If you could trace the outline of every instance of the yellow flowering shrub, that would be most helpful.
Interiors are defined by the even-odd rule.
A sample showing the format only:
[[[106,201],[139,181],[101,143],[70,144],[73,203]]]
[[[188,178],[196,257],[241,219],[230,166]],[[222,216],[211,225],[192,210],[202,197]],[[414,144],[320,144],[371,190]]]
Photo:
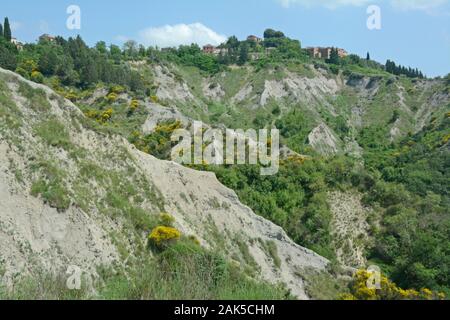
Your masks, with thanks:
[[[85,116],[91,119],[95,120],[99,123],[105,123],[110,120],[113,114],[113,109],[111,108],[108,109],[102,112],[98,111],[94,109],[91,109],[85,112]]]
[[[117,99],[118,97],[116,93],[112,92],[110,93],[106,96],[106,100],[110,103],[114,103]]]
[[[346,293],[346,294],[341,295],[340,299],[343,300],[348,301],[352,301],[357,300],[356,297],[351,294]]]
[[[449,134],[445,136],[444,137],[442,143],[445,144],[447,144],[450,140],[450,134]]]
[[[104,122],[105,122],[111,119],[113,113],[113,109],[110,108],[106,110],[102,113],[101,117],[103,121]]]
[[[73,91],[71,89],[71,91],[65,94],[65,98],[73,102],[75,102],[78,98],[77,94]]]
[[[18,66],[17,67],[16,72],[25,77],[25,78],[29,78],[31,75],[33,71],[38,71],[38,67],[37,62],[31,59],[27,59],[27,60],[20,62]]]
[[[159,226],[152,230],[152,231],[149,236],[150,241],[158,247],[161,247],[166,245],[174,241],[175,241],[179,240],[181,236],[181,232],[175,228],[171,227],[161,226]]]
[[[372,274],[365,270],[358,270],[355,275],[350,287],[351,294],[345,294],[341,296],[341,300],[441,300],[445,299],[445,294],[434,292],[428,289],[424,288],[419,291],[411,289],[405,290],[399,287],[385,276],[381,274],[380,285],[380,289],[370,288],[366,285]]]
[[[182,124],[180,120],[179,122],[178,120],[168,124],[158,124],[158,125],[155,130],[156,133],[172,133],[176,130],[182,128]]]
[[[138,109],[139,105],[139,101],[136,99],[132,99],[131,103],[130,104],[130,110],[134,112],[135,111]]]
[[[308,157],[299,155],[292,155],[283,160],[280,160],[280,164],[283,165],[291,164],[302,165],[308,160]]]
[[[99,116],[99,112],[96,110],[91,110],[93,109],[89,110],[85,112],[85,116],[91,119],[93,119],[97,120]]]
[[[113,94],[119,95],[125,92],[126,91],[124,87],[119,85],[116,85],[110,88],[110,93],[115,93]]]
[[[158,103],[159,101],[158,97],[154,95],[150,96],[150,101],[153,103]]]
[[[32,71],[31,76],[31,80],[37,83],[43,83],[44,79],[43,74],[36,70],[34,71]]]

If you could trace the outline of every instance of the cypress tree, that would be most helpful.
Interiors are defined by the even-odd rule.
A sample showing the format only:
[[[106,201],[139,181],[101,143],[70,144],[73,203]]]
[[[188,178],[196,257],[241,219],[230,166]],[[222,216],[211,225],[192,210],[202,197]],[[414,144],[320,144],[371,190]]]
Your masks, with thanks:
[[[0,24],[0,37],[3,37],[3,27],[1,23]]]
[[[10,26],[9,19],[6,17],[4,21],[4,37],[7,41],[11,41],[12,36]]]
[[[367,54],[366,60],[369,61],[371,60],[370,55],[370,54],[368,51]]]

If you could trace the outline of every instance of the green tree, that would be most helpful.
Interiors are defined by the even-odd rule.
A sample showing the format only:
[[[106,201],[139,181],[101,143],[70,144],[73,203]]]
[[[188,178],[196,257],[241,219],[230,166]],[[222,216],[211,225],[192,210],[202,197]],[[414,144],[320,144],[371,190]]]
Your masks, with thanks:
[[[368,51],[367,54],[366,60],[369,61],[371,60],[370,54]]]
[[[247,62],[249,57],[248,52],[249,51],[248,46],[246,43],[244,43],[240,46],[240,50],[238,62],[239,65],[243,65]]]
[[[264,38],[266,39],[281,38],[285,38],[285,36],[283,32],[274,30],[272,29],[266,29],[264,33]]]
[[[112,59],[117,63],[120,61],[122,54],[121,48],[116,45],[110,45],[110,54]]]
[[[338,50],[336,48],[332,48],[331,51],[330,57],[327,62],[331,64],[339,64],[340,60],[339,53],[338,55]]]
[[[3,29],[3,25],[0,23],[0,38],[3,37],[4,33]]]
[[[58,67],[58,57],[55,52],[54,48],[49,48],[42,54],[39,60],[38,65],[39,70],[45,75],[48,76],[55,74],[56,71]]]
[[[236,36],[232,36],[228,38],[226,45],[229,49],[237,49],[239,46],[239,41],[237,37]]]
[[[9,19],[6,17],[4,21],[4,32],[3,30],[4,37],[7,41],[11,41],[12,37],[11,29],[10,26]]]
[[[96,43],[95,47],[98,52],[102,54],[106,54],[108,52],[107,49],[106,43],[103,41],[101,41]]]
[[[133,40],[128,40],[123,46],[123,50],[126,55],[130,57],[135,57],[137,56],[139,52],[139,48],[137,43]]]
[[[17,48],[12,43],[8,42],[4,38],[0,38],[0,67],[10,70],[14,71],[16,69],[17,65]]]

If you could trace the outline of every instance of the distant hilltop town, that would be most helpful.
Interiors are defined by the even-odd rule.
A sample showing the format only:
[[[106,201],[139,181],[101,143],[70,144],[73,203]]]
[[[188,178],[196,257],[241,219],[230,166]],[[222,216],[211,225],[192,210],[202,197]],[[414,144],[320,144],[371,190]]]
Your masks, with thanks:
[[[44,34],[39,37],[39,42],[54,42],[56,39],[57,38],[48,34]],[[20,41],[16,38],[15,37],[11,37],[10,42],[16,46],[16,47],[19,51],[23,49],[24,45],[24,43]],[[1,23],[0,25],[1,27]]]
[[[344,57],[348,56],[348,52],[345,50],[340,48],[324,47],[310,47],[306,48],[307,51],[310,55],[311,56],[315,58],[330,59],[333,49],[337,50],[337,53],[340,58],[344,58]]]
[[[338,56],[341,58],[347,57],[349,55],[347,51],[341,48],[327,47],[307,47],[306,50],[309,55],[314,58],[323,59],[327,60],[331,58],[333,50],[336,50]],[[211,54],[217,56],[224,55],[229,53],[229,49],[222,44],[218,46],[215,46],[211,44],[206,44],[208,45],[203,46],[203,53],[207,54]],[[249,52],[249,55],[252,60],[256,60],[260,58],[264,55],[268,55],[276,49],[276,45],[268,43],[270,45],[265,46],[265,50],[261,51],[253,51]],[[254,35],[249,35],[246,40],[249,44],[258,45],[262,45],[264,39]]]
[[[255,35],[250,35],[245,39],[249,45],[248,56],[250,60],[257,60],[265,56],[268,56],[277,49],[277,42],[271,41],[266,41],[268,36],[266,33],[264,38],[261,38]],[[306,51],[311,57],[315,58],[329,60],[332,56],[333,50],[336,50],[337,55],[341,58],[343,58],[349,55],[347,51],[341,48],[327,47],[307,47]],[[218,56],[228,55],[230,51],[229,38],[228,42],[217,46],[210,44],[204,45],[202,49],[203,53]],[[56,37],[48,34],[44,34],[39,37],[39,42],[55,42]],[[24,45],[24,44],[12,36],[10,42],[14,44],[18,50],[22,50]],[[285,37],[279,32],[273,34],[279,38]],[[161,51],[167,51],[172,48],[162,48]]]
[[[15,37],[11,37],[10,42],[16,46],[16,47],[19,51],[23,50],[24,44],[16,38]],[[54,42],[56,38],[52,36],[47,34],[44,34],[39,37],[39,41],[41,42],[43,41]]]

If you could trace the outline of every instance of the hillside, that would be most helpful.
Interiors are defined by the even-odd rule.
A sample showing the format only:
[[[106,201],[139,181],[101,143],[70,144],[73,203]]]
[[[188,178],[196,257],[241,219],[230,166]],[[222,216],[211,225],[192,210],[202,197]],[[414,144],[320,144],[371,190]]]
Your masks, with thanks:
[[[193,236],[205,247],[231,259],[251,276],[276,284],[283,283],[298,298],[308,298],[301,275],[308,271],[324,272],[329,261],[293,243],[281,228],[257,216],[247,207],[241,204],[234,192],[222,186],[212,174],[199,172],[184,168],[174,163],[158,160],[137,150],[124,139],[116,135],[93,131],[78,108],[46,87],[27,81],[12,73],[1,70],[1,164],[0,197],[2,201],[0,238],[2,243],[0,254],[5,277],[11,281],[24,271],[32,273],[42,270],[59,272],[69,265],[76,265],[96,276],[98,267],[115,265],[118,269],[125,268],[128,261],[139,258],[146,249],[146,235],[157,225],[160,213],[169,212],[175,219],[175,225],[186,237]]]
[[[83,266],[99,281],[119,277],[133,277],[135,269],[144,269],[149,277],[160,276],[142,267],[155,263],[164,271],[202,263],[201,274],[188,268],[194,275],[174,284],[170,276],[167,285],[188,287],[198,277],[215,283],[215,273],[242,280],[243,288],[230,287],[226,293],[206,288],[186,295],[193,298],[264,298],[266,292],[278,299],[289,296],[287,289],[297,298],[335,298],[348,291],[349,271],[375,264],[381,267],[384,273],[405,289],[429,289],[450,294],[449,184],[450,78],[426,79],[419,72],[360,58],[354,55],[332,61],[310,57],[295,40],[284,38],[263,40],[274,48],[269,55],[259,44],[249,53],[262,53],[257,60],[239,54],[246,42],[227,42],[228,56],[216,56],[204,53],[195,45],[165,50],[109,47],[101,42],[91,49],[79,38],[39,42],[14,53],[15,65],[8,67],[18,74],[2,70],[1,105],[1,198],[7,209],[2,214],[0,234],[7,246],[0,252],[6,277],[10,283],[15,282],[17,269],[40,273],[39,268],[60,272],[68,263]],[[279,174],[261,177],[258,166],[212,165],[181,166],[170,162],[171,136],[176,129],[190,129],[194,120],[203,122],[205,126],[223,129],[276,128],[280,130],[283,154]],[[183,235],[174,247],[162,252],[147,247],[149,233],[160,225],[177,228]],[[184,264],[192,249],[205,259]],[[136,293],[139,297],[155,298],[147,289]],[[177,298],[170,291],[162,298]]]

